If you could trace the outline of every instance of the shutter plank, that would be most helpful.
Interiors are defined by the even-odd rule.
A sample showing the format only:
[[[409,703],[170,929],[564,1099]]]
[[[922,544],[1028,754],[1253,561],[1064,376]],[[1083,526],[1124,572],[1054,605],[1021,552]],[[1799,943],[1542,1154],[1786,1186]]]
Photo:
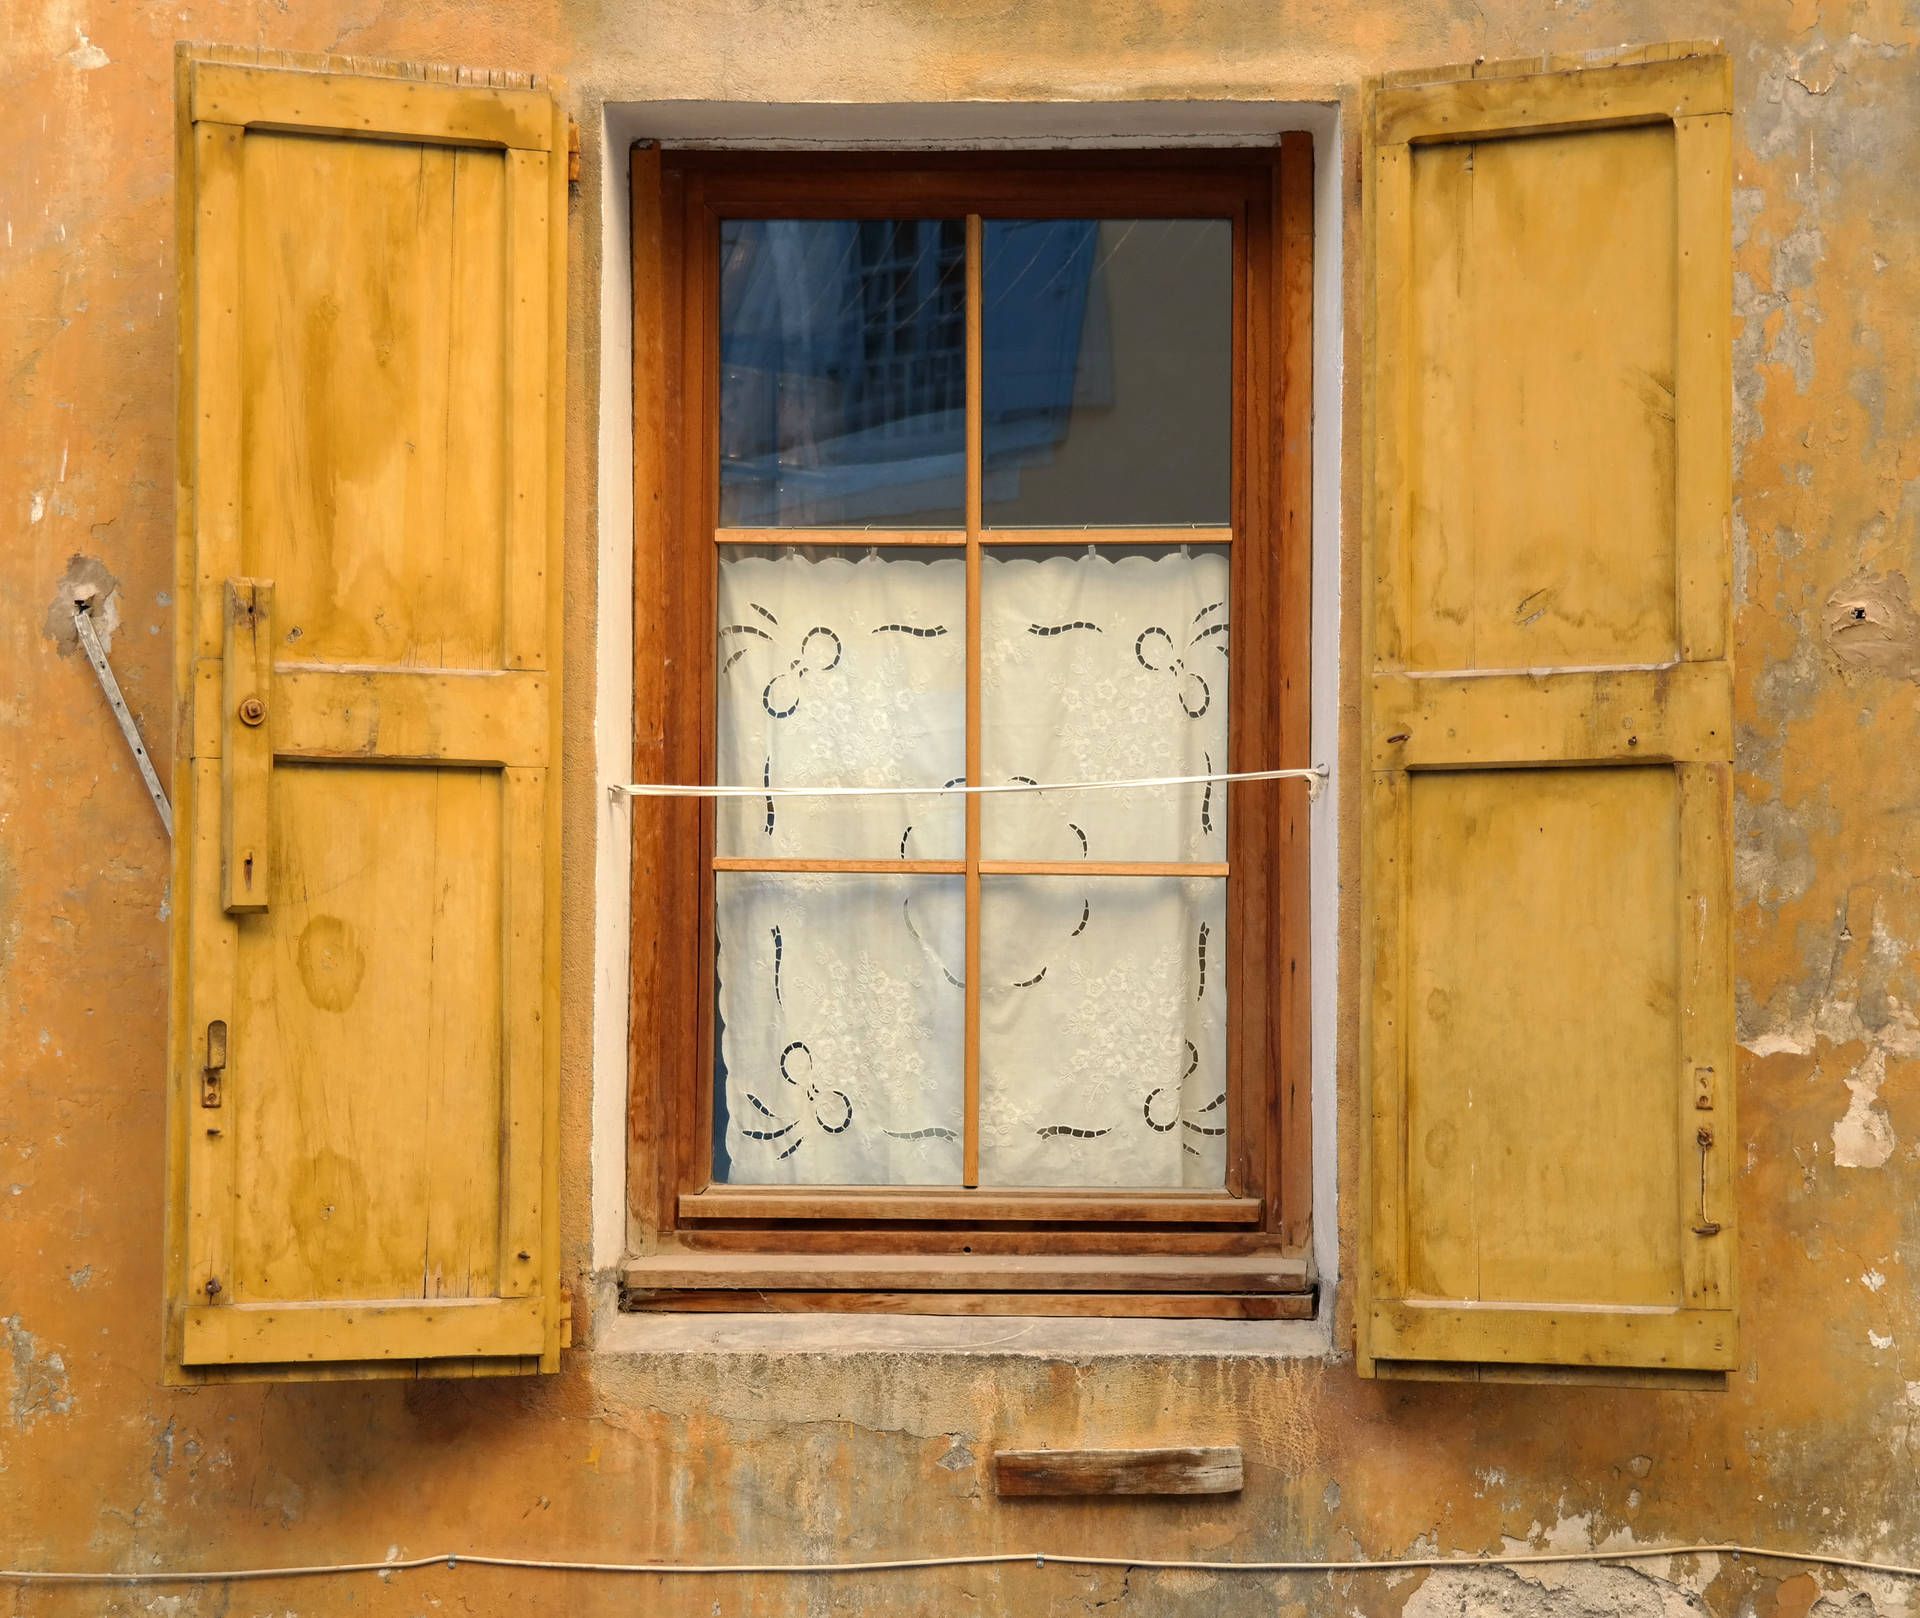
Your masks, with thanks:
[[[1675,122],[1678,227],[1675,395],[1675,448],[1676,521],[1681,531],[1678,610],[1681,656],[1695,662],[1727,657],[1731,609],[1731,489],[1728,468],[1732,403],[1730,320],[1732,315],[1731,220],[1732,163],[1730,118],[1723,116],[1682,117]]]
[[[244,573],[240,534],[242,447],[235,426],[241,420],[242,302],[240,234],[242,218],[242,130],[206,123],[191,128],[192,170],[198,205],[194,213],[193,296],[195,401],[189,488],[197,526],[192,538],[196,586],[193,599],[177,604],[184,623],[192,625],[201,657],[220,658],[224,649],[223,580]]]
[[[215,1365],[292,1365],[360,1359],[376,1361],[450,1356],[526,1356],[541,1352],[544,1323],[540,1300],[476,1300],[421,1303],[292,1305],[273,1307],[194,1308],[186,1314],[187,1363]]]
[[[538,90],[485,89],[415,79],[202,62],[194,73],[192,116],[195,122],[469,146],[544,149],[549,145],[551,97]]]
[[[1636,760],[1732,759],[1731,674],[1726,662],[1676,664],[1657,669],[1549,670],[1475,677],[1377,674],[1373,679],[1372,767],[1411,769],[1504,764],[1574,764],[1624,758]]]
[[[1479,65],[1373,91],[1364,166],[1371,279],[1363,698],[1372,786],[1363,832],[1364,1137],[1358,1357],[1365,1372],[1723,1371],[1734,1363],[1730,799],[1728,79],[1725,58],[1680,47],[1625,66]]]
[[[1611,67],[1599,65],[1540,73],[1527,72],[1524,64],[1477,64],[1470,70],[1436,69],[1431,84],[1384,88],[1376,93],[1374,127],[1382,144],[1456,139],[1479,134],[1551,132],[1567,128],[1600,128],[1730,112],[1731,89],[1724,58],[1702,54],[1671,61],[1649,61]]]

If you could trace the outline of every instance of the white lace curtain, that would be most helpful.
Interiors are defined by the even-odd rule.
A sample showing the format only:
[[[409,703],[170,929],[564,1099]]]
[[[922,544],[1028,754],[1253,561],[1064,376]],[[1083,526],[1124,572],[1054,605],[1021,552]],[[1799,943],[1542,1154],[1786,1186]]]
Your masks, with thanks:
[[[960,876],[724,873],[717,880],[721,1175],[736,1184],[952,1185],[961,1172],[964,891]],[[1218,878],[989,875],[982,879],[981,1181],[996,1186],[1214,1186],[1223,1183],[1225,1132],[1225,883]],[[799,552],[725,559],[720,570],[718,780],[775,786],[959,782],[965,771],[964,566],[957,556],[843,558]],[[1189,554],[986,555],[983,565],[983,762],[986,781],[1058,781],[1198,774],[1227,769],[1227,558],[1197,547]],[[983,854],[989,861],[1225,860],[1226,797],[1217,786],[990,796],[983,801]],[[732,856],[955,860],[965,855],[961,798],[720,800],[717,850]]]

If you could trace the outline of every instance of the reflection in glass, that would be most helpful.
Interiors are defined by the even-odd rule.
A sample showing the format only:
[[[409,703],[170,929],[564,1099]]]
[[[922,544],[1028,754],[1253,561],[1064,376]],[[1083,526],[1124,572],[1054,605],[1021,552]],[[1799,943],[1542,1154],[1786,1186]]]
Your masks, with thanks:
[[[964,519],[965,302],[964,223],[959,220],[726,220],[720,226],[720,520],[723,526],[958,526]]]
[[[985,521],[991,526],[1226,524],[1230,519],[1232,264],[1231,224],[1224,220],[988,220],[984,236]]]
[[[960,1179],[963,1123],[962,996],[965,938],[963,881],[959,877],[720,873],[716,878],[717,1038],[713,1177],[720,1183],[778,1185],[953,1185]]]
[[[982,579],[982,764],[986,782],[1141,779],[1210,774],[1230,770],[1228,709],[1230,614],[1228,549],[1195,545],[991,549],[984,556]],[[984,855],[995,860],[1226,860],[1227,787],[1195,784],[1094,792],[988,795],[981,801]]]
[[[1217,1187],[1224,1183],[1226,1116],[1225,881],[1217,879],[988,876],[982,881],[981,1184],[998,1186]]]
[[[776,787],[937,785],[959,781],[965,772],[965,563],[959,555],[921,548],[721,547],[718,576],[716,780]],[[716,852],[728,857],[958,859],[964,855],[964,811],[960,797],[769,797],[719,799]]]

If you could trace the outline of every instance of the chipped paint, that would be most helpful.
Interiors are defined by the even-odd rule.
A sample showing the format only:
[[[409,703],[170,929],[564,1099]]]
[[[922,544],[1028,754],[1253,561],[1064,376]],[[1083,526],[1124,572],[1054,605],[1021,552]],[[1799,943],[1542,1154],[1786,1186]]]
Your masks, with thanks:
[[[1920,682],[1920,616],[1911,604],[1907,579],[1900,571],[1878,576],[1859,574],[1839,585],[1826,600],[1824,627],[1828,647],[1843,670]]]
[[[1897,1144],[1888,1112],[1879,1100],[1880,1090],[1886,1078],[1886,1051],[1877,1047],[1843,1080],[1850,1098],[1846,1113],[1833,1127],[1832,1136],[1835,1165],[1845,1168],[1880,1168],[1891,1157]]]
[[[0,1324],[11,1367],[12,1381],[7,1404],[10,1428],[19,1432],[46,1418],[69,1416],[75,1407],[65,1359],[59,1351],[45,1347],[16,1314],[0,1320]]]

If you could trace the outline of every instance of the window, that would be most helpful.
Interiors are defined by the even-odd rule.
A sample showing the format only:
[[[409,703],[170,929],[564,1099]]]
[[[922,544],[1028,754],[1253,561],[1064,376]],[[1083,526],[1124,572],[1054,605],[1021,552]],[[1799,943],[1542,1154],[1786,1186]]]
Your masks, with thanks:
[[[638,1302],[673,1303],[743,1284],[799,1306],[879,1293],[908,1308],[983,1308],[1011,1289],[1020,1308],[1273,1315],[1306,1308],[1305,786],[1300,781],[918,795],[912,787],[1160,780],[1306,762],[1305,456],[1310,154],[1292,142],[1276,150],[1155,156],[806,159],[636,152],[638,352],[637,778],[759,788],[712,802],[635,802],[632,1203],[644,1253],[627,1277]],[[786,795],[832,787],[887,788],[888,796]]]

